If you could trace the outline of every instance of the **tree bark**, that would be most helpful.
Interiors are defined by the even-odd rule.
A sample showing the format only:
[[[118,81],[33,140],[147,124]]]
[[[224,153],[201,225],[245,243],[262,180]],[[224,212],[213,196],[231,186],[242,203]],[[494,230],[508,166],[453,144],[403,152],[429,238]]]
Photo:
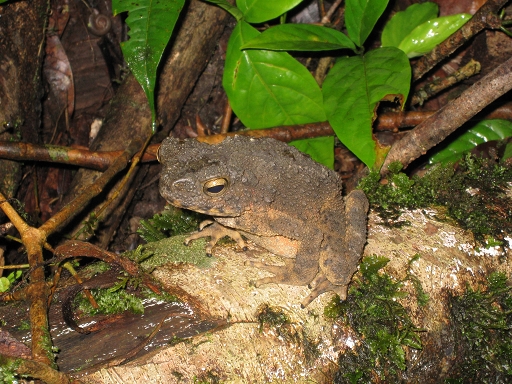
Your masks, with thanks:
[[[19,141],[21,137],[25,142],[39,143],[38,132],[40,124],[41,104],[40,100],[43,92],[42,84],[40,80],[42,61],[44,54],[44,40],[48,2],[44,0],[36,0],[31,2],[23,1],[2,4],[0,20],[0,91],[0,140],[9,141],[13,140]],[[9,197],[13,197],[19,185],[21,177],[21,164],[6,160],[0,160],[0,167],[2,174],[0,181],[0,189]]]
[[[220,8],[198,1],[193,1],[182,11],[182,19],[175,31],[176,37],[171,40],[172,48],[161,66],[162,72],[158,79],[159,89],[157,101],[158,105],[158,119],[163,127],[153,140],[161,141],[169,132],[178,118],[183,104],[193,88],[196,80],[205,67],[230,16]],[[150,114],[145,93],[130,73],[114,97],[111,108],[99,133],[90,148],[94,150],[120,150],[135,136],[147,137],[150,133]],[[83,189],[88,187],[101,173],[96,171],[82,169],[77,174],[73,182],[73,187],[64,203],[69,201]],[[102,216],[110,218],[105,228],[111,228],[110,222],[115,222],[125,213],[124,209],[118,210],[114,215],[117,206],[125,197],[128,190],[137,188],[130,181],[115,203]],[[99,244],[107,246],[115,227],[110,230],[98,234]],[[91,205],[87,212],[92,212],[97,209],[97,205]]]
[[[269,274],[245,265],[245,261],[256,257],[272,264],[278,264],[280,259],[253,247],[246,252],[235,251],[231,247],[219,246],[214,249],[214,264],[206,269],[188,265],[175,266],[171,264],[157,269],[153,274],[168,287],[178,286],[200,300],[202,309],[212,319],[225,322],[225,326],[163,348],[158,352],[121,366],[105,368],[81,378],[86,382],[104,384],[147,381],[148,376],[154,382],[178,383],[215,378],[224,383],[258,383],[276,380],[283,383],[302,382],[331,382],[334,372],[344,367],[337,367],[338,356],[358,342],[358,338],[341,320],[333,321],[323,316],[323,309],[333,295],[324,294],[305,309],[300,309],[300,302],[308,294],[309,288],[270,284],[255,289],[250,282]],[[468,285],[475,288],[490,271],[498,270],[510,273],[510,257],[504,257],[505,263],[491,253],[481,255],[470,234],[459,228],[437,221],[420,211],[404,212],[403,218],[409,221],[412,225],[400,228],[383,227],[375,214],[370,215],[368,241],[364,255],[379,255],[391,259],[384,271],[400,281],[409,273],[417,277],[430,298],[426,307],[419,307],[416,301],[412,284],[405,286],[410,295],[401,301],[411,315],[416,326],[426,331],[421,334],[423,349],[420,354],[408,353],[407,382],[438,383],[448,377],[456,359],[453,336],[450,332],[449,295],[462,294]],[[289,319],[287,333],[271,326],[261,326],[258,319],[263,305],[282,310]],[[421,255],[416,262],[409,262],[417,254]]]

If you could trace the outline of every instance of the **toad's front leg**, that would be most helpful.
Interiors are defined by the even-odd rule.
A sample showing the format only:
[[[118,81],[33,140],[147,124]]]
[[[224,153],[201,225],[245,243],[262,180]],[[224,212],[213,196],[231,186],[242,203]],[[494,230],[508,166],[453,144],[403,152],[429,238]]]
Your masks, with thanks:
[[[247,250],[246,245],[240,234],[235,230],[226,227],[214,221],[210,220],[206,220],[201,222],[199,226],[199,231],[190,235],[190,236],[185,239],[185,245],[188,245],[191,240],[197,239],[205,237],[210,237],[205,249],[208,256],[211,256],[213,247],[223,237],[227,236],[235,240],[238,245],[244,250]]]

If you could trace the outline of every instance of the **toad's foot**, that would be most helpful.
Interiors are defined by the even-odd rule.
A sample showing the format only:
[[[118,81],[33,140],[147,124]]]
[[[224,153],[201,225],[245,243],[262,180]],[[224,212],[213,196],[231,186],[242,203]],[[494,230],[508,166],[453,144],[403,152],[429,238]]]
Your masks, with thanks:
[[[285,266],[269,265],[255,261],[246,261],[244,265],[249,265],[257,268],[262,269],[274,274],[276,276],[262,278],[254,281],[254,285],[258,287],[262,285],[271,283],[301,286],[307,285],[313,280],[313,276],[318,272],[318,266],[312,270],[301,270],[301,273],[297,273],[295,259],[285,259]]]
[[[190,235],[190,236],[185,239],[185,245],[188,245],[191,240],[193,240],[205,237],[210,237],[205,249],[208,256],[211,256],[213,247],[219,240],[225,236],[232,238],[244,251],[247,250],[246,245],[240,234],[236,231],[229,228],[225,227],[218,223],[211,220],[206,220],[201,222],[199,226],[199,231]]]
[[[346,300],[347,295],[348,285],[336,285],[331,283],[326,277],[323,273],[319,273],[311,283],[309,287],[312,288],[311,293],[302,301],[301,306],[303,309],[307,306],[315,299],[322,294],[328,292],[332,292],[337,293],[341,300]]]
[[[316,274],[318,270],[309,269],[309,273],[299,275],[294,270],[296,266],[294,259],[285,259],[285,266],[268,265],[264,263],[253,261],[246,261],[245,264],[259,268],[275,274],[275,276],[260,279],[254,282],[255,287],[270,283],[293,285],[301,286],[308,285],[312,290],[308,296],[301,302],[301,308],[305,308],[315,299],[323,293],[331,291],[336,293],[340,296],[341,300],[345,300],[347,295],[347,285],[334,285],[320,271],[313,280],[311,274]]]

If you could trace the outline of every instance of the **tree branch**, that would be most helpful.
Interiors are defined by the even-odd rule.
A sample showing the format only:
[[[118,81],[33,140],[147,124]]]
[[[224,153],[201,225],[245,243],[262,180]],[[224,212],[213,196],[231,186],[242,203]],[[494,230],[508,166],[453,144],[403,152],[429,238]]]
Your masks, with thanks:
[[[507,92],[512,88],[512,58],[509,59],[496,68],[465,91],[456,99],[442,108],[407,134],[391,148],[381,170],[381,174],[386,174],[388,165],[395,161],[401,162],[405,167],[428,150],[436,145],[489,104]]]

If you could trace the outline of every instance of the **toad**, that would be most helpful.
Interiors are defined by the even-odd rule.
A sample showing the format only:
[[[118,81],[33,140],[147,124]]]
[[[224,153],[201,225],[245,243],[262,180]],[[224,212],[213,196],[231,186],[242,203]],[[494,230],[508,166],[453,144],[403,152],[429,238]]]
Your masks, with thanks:
[[[159,188],[162,196],[172,205],[212,216],[214,220],[208,220],[200,224],[200,231],[187,238],[186,242],[202,237],[211,237],[206,250],[211,255],[212,248],[219,239],[226,235],[232,238],[245,250],[245,242],[241,235],[271,252],[284,258],[284,265],[280,266],[251,261],[245,263],[268,271],[275,275],[255,281],[255,287],[270,283],[294,285],[309,285],[313,289],[301,304],[304,308],[319,295],[328,291],[336,292],[343,301],[346,297],[348,285],[357,268],[366,240],[366,218],[369,202],[361,190],[353,190],[344,201],[342,194],[342,182],[338,174],[313,160],[293,147],[270,138],[252,138],[244,136],[233,136],[217,144],[202,143],[194,139],[166,138],[157,152],[162,166]]]

